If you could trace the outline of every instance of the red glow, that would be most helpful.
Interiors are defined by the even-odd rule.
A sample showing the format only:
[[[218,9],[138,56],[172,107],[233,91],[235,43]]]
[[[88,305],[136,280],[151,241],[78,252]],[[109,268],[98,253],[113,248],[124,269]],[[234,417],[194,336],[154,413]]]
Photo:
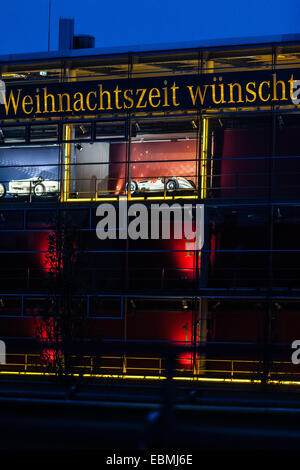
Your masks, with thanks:
[[[47,319],[47,322],[43,322],[43,320],[39,318],[40,319],[36,319],[35,325],[35,329],[34,334],[42,344],[47,343],[54,340],[55,330],[55,320],[52,318]],[[42,350],[41,357],[43,361],[48,364],[53,364],[55,360],[56,356],[56,351],[50,348],[46,348]]]
[[[35,245],[38,252],[37,254],[38,260],[38,262],[40,266],[43,270],[48,271],[50,270],[51,266],[50,260],[48,259],[47,255],[49,251],[49,236],[55,236],[55,232],[52,232],[45,231],[41,232],[38,232],[33,235],[37,236],[37,240],[35,241]]]
[[[177,361],[179,366],[186,369],[191,369],[192,367],[193,362],[192,357],[192,353],[188,352],[186,352],[178,355],[178,359]]]
[[[189,240],[184,237],[184,230],[183,233],[183,238],[179,239],[174,239],[174,235],[173,224],[171,226],[171,236],[170,240],[164,241],[165,249],[170,250],[175,250],[170,253],[173,263],[173,267],[172,274],[176,279],[184,281],[184,282],[189,281],[191,282],[196,276],[196,270],[200,268],[200,250],[196,250],[196,244],[195,240]],[[198,258],[198,268],[197,265],[197,256]],[[195,230],[195,226],[193,226],[193,230]]]

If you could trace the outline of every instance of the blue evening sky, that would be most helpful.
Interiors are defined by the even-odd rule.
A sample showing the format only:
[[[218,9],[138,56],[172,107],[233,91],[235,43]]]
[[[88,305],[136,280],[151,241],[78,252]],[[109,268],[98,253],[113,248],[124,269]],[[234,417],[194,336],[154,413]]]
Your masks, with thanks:
[[[217,38],[296,33],[300,32],[299,23],[300,0],[215,0],[211,1],[189,0],[116,0],[112,1],[92,0],[52,0],[51,37],[51,50],[56,50],[58,42],[58,27],[59,17],[73,17],[75,21],[75,34],[93,34],[96,38],[96,47],[125,45],[165,43]],[[24,52],[45,51],[48,47],[48,18],[49,0],[2,0],[0,7],[1,24],[0,29],[0,54]]]

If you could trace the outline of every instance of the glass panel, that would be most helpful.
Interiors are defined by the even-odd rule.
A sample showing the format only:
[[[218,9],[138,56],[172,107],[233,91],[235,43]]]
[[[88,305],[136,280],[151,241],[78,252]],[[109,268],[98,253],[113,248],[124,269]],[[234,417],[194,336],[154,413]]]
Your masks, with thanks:
[[[108,122],[106,121],[100,121],[102,122],[97,121],[96,124],[96,134],[95,136],[97,140],[114,139],[118,139],[125,138],[125,121],[112,121]]]
[[[208,303],[208,318],[210,325],[208,325],[211,330],[212,336],[212,340],[217,341],[224,341],[259,342],[264,340],[264,324],[267,305],[262,301],[251,301],[233,300],[222,300],[218,301],[214,300]],[[249,364],[245,362],[244,366],[249,372],[250,360]],[[258,365],[252,364],[252,367],[257,369]],[[250,356],[252,360],[256,358],[252,356]],[[243,363],[238,366],[242,367]]]
[[[51,296],[45,297],[40,296],[38,297],[25,297],[24,300],[24,313],[25,315],[34,316],[45,315],[54,313],[53,312],[53,299]]]
[[[276,62],[276,68],[281,68],[288,69],[286,68],[298,69],[300,65],[300,46],[298,45],[289,46],[281,46],[277,47]]]
[[[60,78],[62,73],[62,65],[60,62],[54,63],[39,63],[33,64],[16,64],[8,65],[6,71],[2,73],[2,77],[6,82],[10,81],[11,82],[22,81],[26,80],[26,83],[33,81],[37,82],[43,80],[45,84],[51,80],[56,80]]]
[[[32,228],[36,229],[37,228],[55,228],[57,222],[56,217],[57,215],[55,211],[39,211],[33,210],[35,211],[28,211],[27,214],[27,228],[31,229]]]
[[[101,142],[73,144],[68,147],[70,164],[65,166],[65,180],[67,180],[67,190],[65,193],[65,198],[92,198],[119,194],[125,187],[125,175],[126,143],[114,143],[106,141]]]
[[[197,73],[199,69],[199,54],[194,52],[192,53],[188,53],[166,54],[162,54],[154,56],[136,56],[133,65],[133,72],[136,78],[140,76],[158,76],[172,74],[177,71],[183,73]]]
[[[0,200],[6,200],[6,198],[12,198],[17,201],[24,197],[32,196],[35,200],[46,201],[50,195],[57,197],[60,191],[59,170],[58,164],[59,158],[59,148],[56,144],[46,146],[32,146],[4,147],[0,148]]]
[[[194,192],[197,185],[197,167],[198,143],[197,139],[198,127],[197,122],[191,118],[187,119],[162,119],[136,120],[132,127],[132,136],[130,174],[131,179],[130,188],[131,195],[151,194],[162,195],[166,192],[181,195]]]
[[[26,130],[25,126],[15,126],[17,127],[11,126],[6,127],[2,126],[4,127],[0,127],[0,145],[12,143],[24,143],[26,139]]]
[[[90,315],[100,317],[106,318],[111,317],[116,318],[120,318],[122,314],[122,307],[121,305],[122,299],[117,297],[100,297],[90,297]]]
[[[64,126],[63,139],[65,141],[75,141],[75,140],[79,141],[90,140],[91,138],[91,133],[92,127],[91,123],[81,122],[79,123],[65,124]]]
[[[77,81],[86,80],[94,80],[101,77],[101,81],[106,79],[117,78],[123,78],[128,76],[129,68],[129,60],[128,56],[122,56],[120,57],[107,57],[96,59],[95,58],[77,61],[73,61],[69,70],[72,74],[73,79]]]
[[[228,51],[224,50],[216,51],[210,51],[203,65],[204,70],[208,73],[227,71],[227,72],[234,71],[243,71],[252,69],[259,69],[263,68],[265,70],[272,67],[272,50],[270,47],[261,49],[254,48],[233,50]]]
[[[30,129],[30,141],[32,142],[49,141],[57,141],[58,139],[58,125],[56,124],[50,125],[43,125],[31,126]]]
[[[270,184],[269,171],[272,152],[272,121],[270,115],[261,115],[254,116],[244,116],[209,119],[209,127],[211,135],[207,165],[207,195],[211,198],[250,198],[263,199],[269,194]]]
[[[1,211],[0,214],[0,228],[3,229],[22,229],[24,226],[24,215],[23,211],[18,211],[12,210],[14,211]]]
[[[22,306],[21,298],[16,296],[1,296],[0,299],[0,315],[20,315]]]
[[[193,309],[197,309],[197,303],[189,299],[167,299],[131,298],[127,300],[127,340],[154,340],[176,342],[187,344],[192,338],[194,332],[193,323]]]

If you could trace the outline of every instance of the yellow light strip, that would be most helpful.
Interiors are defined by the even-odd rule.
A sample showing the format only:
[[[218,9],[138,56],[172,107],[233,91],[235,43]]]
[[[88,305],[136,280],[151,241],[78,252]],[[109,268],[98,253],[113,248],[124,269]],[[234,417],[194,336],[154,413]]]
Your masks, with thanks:
[[[64,146],[64,175],[63,188],[64,188],[61,201],[68,201],[69,195],[69,190],[70,168],[70,143],[65,143]],[[69,124],[65,124],[65,140],[70,140],[71,136],[71,127]]]
[[[64,199],[62,199],[62,201],[67,202],[80,202],[103,201],[117,201],[121,198],[117,197],[101,197],[91,198],[93,197],[85,198],[71,198],[67,197],[67,187],[66,182],[69,178],[66,178],[66,166],[65,169],[65,174],[64,189],[65,187],[64,195]],[[197,199],[197,196],[192,195],[194,196],[168,196],[164,198],[163,196],[143,197],[133,197],[130,199],[131,201],[146,200],[162,200],[187,199]]]
[[[176,376],[171,379],[179,381],[206,382],[214,383],[212,382],[223,383],[238,383],[259,384],[263,382],[260,380],[225,378],[220,377],[220,378],[191,377],[183,377]],[[108,374],[80,374],[76,373],[72,376],[78,377],[80,376],[94,378],[107,378],[125,380],[166,380],[165,376],[132,375]],[[23,375],[46,376],[55,376],[55,373],[48,372],[8,371],[0,371],[0,374],[5,375]],[[292,381],[268,380],[267,383],[277,385],[293,385],[300,386],[300,381]]]
[[[207,176],[207,172],[208,140],[208,120],[207,118],[203,118],[202,131],[202,135],[201,156],[201,199],[204,199],[206,197],[207,187],[207,181],[206,183]]]
[[[27,76],[28,75],[22,74],[6,72],[3,72],[2,75],[3,78],[26,78]]]
[[[162,196],[153,196],[151,197],[147,197],[147,200],[162,200],[167,199]],[[169,198],[172,199],[172,198],[173,197]]]
[[[197,199],[197,196],[174,196],[174,199]]]
[[[93,201],[93,198],[68,198],[64,201],[67,202],[89,202]]]
[[[87,198],[69,198],[69,197],[64,199],[65,202],[81,202],[102,201],[117,201],[120,199],[117,197],[107,197]],[[131,198],[131,201],[144,200],[162,200],[185,199],[197,199],[197,196],[177,196],[171,197],[173,196],[169,196],[165,198],[163,197],[149,197],[145,199],[144,197],[135,197]]]
[[[116,197],[96,197],[96,201],[118,201],[118,198]]]
[[[66,199],[66,202],[83,202],[100,201],[116,201],[119,199],[116,197],[101,197],[103,198],[99,197],[100,198],[96,197],[98,198],[70,198]]]

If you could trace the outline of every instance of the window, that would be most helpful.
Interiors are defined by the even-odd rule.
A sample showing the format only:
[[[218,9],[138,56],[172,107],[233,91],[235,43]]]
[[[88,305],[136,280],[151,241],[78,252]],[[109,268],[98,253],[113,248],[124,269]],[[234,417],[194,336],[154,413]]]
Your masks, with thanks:
[[[152,195],[158,196],[171,195],[190,195],[194,193],[198,183],[198,126],[197,120],[191,117],[187,119],[183,118],[140,119],[136,119],[132,126],[132,139],[130,161],[130,192],[132,196],[143,196],[148,197]]]
[[[57,141],[58,139],[58,125],[56,124],[52,124],[50,125],[41,125],[31,126],[30,129],[30,141],[32,142],[53,141]]]
[[[2,126],[4,127],[0,127],[0,145],[16,143],[24,143],[26,140],[26,127],[24,126],[6,126],[8,127]]]
[[[94,296],[90,298],[90,310],[89,315],[93,316],[105,318],[121,318],[123,309],[122,308],[122,298],[118,297],[104,297]]]
[[[97,140],[120,139],[124,139],[125,137],[125,121],[97,121],[96,124],[96,131],[95,136]]]
[[[90,140],[91,138],[92,124],[88,122],[89,123],[83,122],[78,123],[64,124],[63,135],[63,141],[81,141]]]

